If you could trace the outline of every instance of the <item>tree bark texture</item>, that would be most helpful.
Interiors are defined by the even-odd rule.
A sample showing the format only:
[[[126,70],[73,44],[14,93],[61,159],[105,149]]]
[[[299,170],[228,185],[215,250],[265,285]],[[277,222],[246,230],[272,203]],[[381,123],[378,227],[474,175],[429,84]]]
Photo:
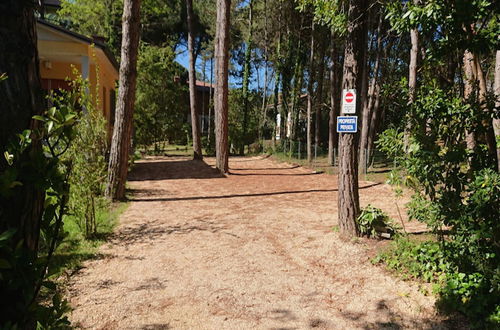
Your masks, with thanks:
[[[200,133],[199,118],[197,111],[196,88],[196,72],[195,65],[196,59],[194,45],[194,33],[193,18],[194,14],[193,11],[192,0],[186,0],[188,35],[189,68],[189,87],[190,101],[191,119],[194,159],[203,159]]]
[[[463,61],[464,81],[464,98],[467,102],[469,100],[473,97],[474,89],[474,84],[476,79],[475,75],[475,71],[474,56],[470,51],[466,50],[464,53]],[[472,152],[476,149],[476,136],[473,129],[466,132],[466,141],[468,150]]]
[[[357,146],[358,143],[357,134],[341,133],[339,136],[339,166],[338,185],[339,189],[338,198],[338,202],[339,226],[341,235],[345,237],[353,237],[359,235],[359,229],[356,221],[360,212],[359,201],[358,181]],[[366,24],[367,0],[351,0],[349,6],[347,31],[345,47],[343,77],[343,89],[353,89],[360,90],[362,79],[361,75],[363,57],[362,50],[365,46],[366,32]],[[361,103],[360,98],[357,98],[357,109],[360,109]]]
[[[16,135],[27,129],[36,130],[39,126],[38,121],[31,120],[34,115],[40,115],[43,110],[43,100],[40,93],[41,87],[37,46],[36,19],[34,13],[35,5],[33,1],[6,0],[0,2],[0,76],[4,75],[8,78],[0,82],[0,175],[8,168],[23,173],[15,180],[22,184],[10,189],[11,195],[0,195],[0,233],[10,229],[16,230],[10,246],[18,255],[21,251],[16,248],[20,243],[31,259],[21,261],[20,265],[14,265],[14,267],[25,265],[37,258],[42,216],[44,208],[45,194],[35,183],[45,174],[36,159],[42,155],[41,143],[37,136],[32,136],[33,140],[30,146],[14,162],[12,166],[7,163],[3,155],[9,143],[17,140]],[[29,313],[19,314],[23,309],[27,310],[37,285],[38,278],[31,278],[28,272],[24,280],[25,286],[12,285],[5,279],[0,279],[0,324],[5,325],[7,321],[19,322],[20,326],[25,329],[36,328],[36,320]],[[20,268],[14,272],[20,273]]]
[[[494,77],[494,93],[496,98],[495,107],[499,112],[500,106],[500,50],[497,50],[496,53],[495,74]],[[500,171],[500,143],[498,142],[500,139],[500,118],[493,118],[493,127],[495,135],[496,148],[497,160],[497,171]]]
[[[414,102],[416,98],[417,88],[418,57],[419,56],[420,38],[418,28],[410,29],[411,48],[410,53],[409,73],[408,80],[409,94],[408,105],[411,106]],[[411,126],[408,116],[407,117],[407,123],[405,128],[404,139],[404,145],[407,149],[409,142],[409,138]],[[414,4],[418,5],[420,2],[420,0],[413,0]]]
[[[112,138],[109,163],[108,168],[108,181],[106,189],[106,196],[117,200],[125,198],[125,188],[128,170],[128,164],[133,123],[133,117],[136,87],[137,69],[137,60],[140,35],[140,0],[125,0],[124,4],[122,20],[122,40],[119,87],[115,119],[115,124]]]
[[[308,162],[312,162],[312,119],[313,97],[314,70],[314,54],[315,40],[314,35],[315,25],[313,20],[311,27],[311,41],[310,45],[309,68],[309,73],[307,89],[308,93],[307,98],[307,158]]]
[[[216,155],[216,167],[222,173],[228,173],[229,169],[228,164],[228,158],[229,154],[228,145],[228,82],[229,44],[229,29],[231,4],[231,0],[217,0],[217,16],[216,39],[215,51],[216,55],[216,76],[215,99]]]
[[[486,83],[486,79],[482,70],[480,61],[478,56],[474,57],[476,69],[476,76],[479,84],[479,100],[481,104],[481,111],[488,111],[487,106],[487,95],[488,93]],[[496,140],[493,126],[494,126],[493,120],[484,120],[483,124],[485,128],[485,140],[491,157],[494,158],[495,163],[498,164],[497,152],[496,147]]]
[[[41,95],[41,87],[37,46],[36,19],[34,15],[35,3],[31,1],[8,0],[0,3],[0,75],[5,74],[7,79],[0,82],[0,145],[1,149],[0,172],[4,171],[8,165],[3,156],[9,142],[14,140],[16,135],[27,129],[34,130],[38,128],[38,121],[31,120],[33,116],[41,114],[43,109],[43,99]],[[17,228],[15,241],[23,241],[24,246],[33,252],[34,257],[37,253],[41,217],[43,212],[44,192],[36,188],[33,181],[25,178],[20,178],[22,184],[14,189],[11,197],[1,197],[0,202],[0,233],[9,228]],[[17,160],[17,164],[27,163],[29,167],[36,154],[41,152],[41,142],[34,138],[31,147]]]

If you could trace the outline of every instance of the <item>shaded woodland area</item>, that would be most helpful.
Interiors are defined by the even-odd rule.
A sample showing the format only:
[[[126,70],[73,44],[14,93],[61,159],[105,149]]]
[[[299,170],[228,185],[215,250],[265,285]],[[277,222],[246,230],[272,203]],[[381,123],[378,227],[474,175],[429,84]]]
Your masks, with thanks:
[[[83,243],[101,237],[98,229],[120,201],[126,201],[127,174],[135,159],[153,151],[156,144],[188,145],[197,161],[215,155],[215,167],[221,176],[230,175],[229,156],[256,153],[279,153],[291,141],[299,141],[306,146],[307,160],[312,161],[315,148],[326,148],[331,166],[338,152],[338,226],[341,237],[374,236],[363,221],[387,220],[380,209],[361,208],[357,172],[364,171],[375,148],[382,151],[397,165],[388,177],[396,195],[412,194],[406,208],[409,218],[426,224],[430,236],[421,242],[402,232],[394,240],[392,250],[383,252],[377,259],[381,264],[417,279],[436,284],[439,310],[463,314],[473,327],[496,327],[500,321],[500,94],[499,5],[493,0],[414,0],[410,1],[324,0],[62,0],[49,10],[48,2],[5,0],[0,5],[0,147],[0,285],[2,314],[0,324],[6,328],[53,328],[69,326],[66,316],[67,306],[56,287],[50,262],[71,235],[68,223],[74,223],[74,233]],[[77,73],[70,90],[42,93],[36,27],[39,19],[87,37],[99,36],[105,39],[107,50],[119,60],[119,78],[113,124],[105,121],[98,109],[100,98],[89,94],[89,82]],[[342,108],[344,90],[355,90],[358,132],[337,134],[337,116],[346,115]],[[209,95],[207,107],[198,107],[197,88],[201,83]],[[181,58],[188,59],[188,69],[176,62]]]

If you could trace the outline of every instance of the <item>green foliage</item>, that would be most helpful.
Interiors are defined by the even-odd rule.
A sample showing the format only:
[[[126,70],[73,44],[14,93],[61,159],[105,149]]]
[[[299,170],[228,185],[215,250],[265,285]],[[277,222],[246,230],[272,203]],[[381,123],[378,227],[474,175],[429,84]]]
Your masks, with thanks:
[[[400,236],[384,251],[377,256],[373,261],[375,263],[383,262],[391,269],[398,272],[406,278],[422,279],[427,282],[439,283],[451,269],[451,264],[447,262],[444,254],[438,242],[433,241],[415,242],[404,236]]]
[[[345,12],[341,1],[337,0],[295,0],[297,4],[297,9],[302,12],[306,11],[308,7],[312,6],[315,20],[316,20],[322,24],[329,27],[339,35],[344,35],[347,30],[347,12]]]
[[[241,89],[234,89],[230,90],[229,99],[229,117],[228,121],[229,131],[229,144],[232,145],[236,153],[243,146],[249,145],[258,139],[259,122],[260,102],[261,101],[257,94],[253,93],[248,93],[248,105],[246,110],[243,100],[243,93]],[[245,116],[248,116],[246,121],[247,127],[245,133],[243,126]],[[245,115],[245,111],[247,111],[246,115]]]
[[[143,44],[140,50],[138,65],[137,92],[136,97],[136,109],[134,114],[135,132],[135,140],[138,145],[148,146],[160,141],[178,142],[182,144],[186,142],[186,134],[184,124],[189,108],[188,102],[187,87],[185,83],[186,71],[175,62],[175,54],[171,47],[163,47],[151,46]]]
[[[34,117],[40,124],[39,128],[32,131],[27,130],[13,139],[4,154],[6,167],[0,174],[0,194],[2,198],[12,198],[25,192],[20,188],[28,182],[34,183],[35,189],[42,192],[45,197],[41,222],[39,248],[44,257],[40,257],[35,251],[31,251],[24,243],[20,225],[11,223],[2,214],[2,223],[12,226],[0,235],[0,286],[2,313],[0,320],[6,327],[22,327],[36,319],[40,323],[39,327],[44,328],[61,327],[69,323],[63,315],[67,305],[60,300],[54,291],[49,290],[53,304],[45,305],[39,302],[39,294],[43,287],[53,287],[49,282],[44,281],[49,261],[59,241],[63,218],[66,212],[69,190],[68,178],[71,171],[71,161],[65,161],[63,157],[75,136],[75,127],[79,114],[70,103],[62,103],[48,109],[43,115]]]
[[[61,107],[70,99],[77,99],[78,106],[86,110],[81,114],[75,129],[75,137],[68,151],[65,155],[65,159],[72,162],[72,171],[69,179],[70,187],[70,193],[68,205],[69,211],[75,218],[86,238],[90,238],[97,233],[96,210],[108,208],[108,202],[104,195],[106,178],[107,164],[105,157],[107,146],[106,122],[100,110],[96,108],[90,99],[90,95],[84,91],[88,88],[88,82],[79,78],[71,84],[76,87],[73,91],[56,99]]]
[[[357,221],[361,234],[370,237],[379,237],[384,234],[387,235],[392,236],[397,233],[397,227],[394,225],[389,216],[380,209],[368,204],[366,207],[362,208],[361,212],[357,219]]]
[[[450,272],[438,290],[443,306],[463,312],[476,324],[480,325],[490,319],[500,303],[500,221],[500,210],[500,174],[492,169],[494,162],[484,142],[478,140],[478,146],[474,151],[468,150],[464,141],[465,132],[473,131],[479,136],[485,133],[483,122],[494,115],[494,109],[476,103],[472,100],[464,100],[444,91],[435,85],[422,86],[418,97],[411,109],[408,116],[412,126],[407,149],[402,142],[402,134],[394,130],[387,130],[378,141],[379,147],[392,157],[396,158],[403,170],[399,175],[401,181],[414,190],[415,194],[408,205],[410,217],[427,224],[438,237],[440,243],[439,248],[445,261],[451,265]]]
[[[61,0],[61,8],[58,12],[57,17],[51,18],[58,23],[76,32],[89,36],[102,36],[106,38],[114,53],[119,54],[121,38],[121,17],[123,9],[123,1],[119,0]]]
[[[453,5],[447,4],[440,0],[430,0],[417,5],[412,1],[388,1],[387,6],[387,17],[391,23],[393,30],[402,33],[414,28],[421,30],[425,33],[432,31],[440,31],[441,33],[434,34],[434,41],[427,50],[428,56],[438,59],[452,49],[468,49],[480,53],[496,49],[499,26],[498,18],[499,8],[494,1],[484,0],[460,0],[454,1]],[[475,31],[469,28],[477,23],[481,21],[481,28]]]

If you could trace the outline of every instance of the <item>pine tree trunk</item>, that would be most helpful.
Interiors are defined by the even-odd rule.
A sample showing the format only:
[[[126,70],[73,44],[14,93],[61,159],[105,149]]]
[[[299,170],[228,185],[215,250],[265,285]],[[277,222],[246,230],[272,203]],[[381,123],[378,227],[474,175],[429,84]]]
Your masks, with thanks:
[[[495,106],[497,110],[500,109],[500,50],[497,50],[496,53],[495,74],[494,75],[494,91],[496,99]],[[493,118],[493,127],[495,135],[496,148],[497,158],[497,171],[500,171],[500,143],[497,141],[500,141],[500,118]]]
[[[231,0],[217,0],[217,17],[216,40],[215,51],[217,60],[216,65],[215,109],[216,145],[216,167],[222,173],[228,173],[229,169],[228,164],[228,158],[229,154],[228,145],[228,82],[229,44],[229,29],[231,4]]]
[[[410,52],[409,75],[408,82],[409,92],[409,96],[408,105],[411,106],[414,102],[416,98],[417,88],[417,78],[419,49],[420,45],[419,38],[419,32],[416,28],[410,30],[411,48]],[[408,116],[407,117],[407,121],[405,129],[404,138],[404,145],[407,149],[409,142],[409,137],[411,128],[410,123]],[[420,2],[420,0],[413,0],[414,4],[418,5]]]
[[[197,110],[196,89],[196,72],[195,65],[196,59],[194,45],[194,35],[193,16],[194,16],[192,4],[192,0],[186,0],[188,35],[189,68],[189,88],[190,100],[191,120],[192,132],[194,159],[203,159],[200,133],[199,118]]]
[[[128,166],[133,122],[133,115],[135,99],[137,70],[137,60],[140,35],[140,0],[125,0],[124,4],[122,22],[122,40],[119,87],[115,119],[115,124],[113,132],[108,169],[108,181],[106,189],[106,197],[118,200],[125,198],[125,189],[128,170]]]
[[[340,68],[338,49],[336,45],[336,41],[334,33],[332,31],[331,42],[332,42],[331,49],[331,59],[332,61],[330,69],[330,100],[329,123],[329,138],[328,157],[328,161],[329,165],[334,165],[334,150],[338,144],[338,134],[336,131],[336,119],[339,114],[339,100],[340,90],[339,92],[340,73],[339,66]]]
[[[315,40],[314,35],[315,25],[313,20],[311,27],[311,41],[310,45],[309,68],[309,73],[307,89],[308,93],[307,98],[307,158],[308,162],[312,162],[312,119],[313,97],[314,70],[314,56]]]
[[[321,124],[321,116],[323,105],[323,93],[324,71],[324,65],[325,65],[324,61],[326,48],[323,42],[321,45],[321,47],[319,64],[318,77],[317,98],[316,102],[315,135],[315,141],[316,147],[319,147],[321,140],[320,128]]]
[[[263,0],[264,12],[264,72],[264,83],[262,95],[262,122],[259,128],[259,138],[262,142],[262,151],[264,151],[264,129],[266,125],[267,117],[267,102],[268,68],[268,36],[267,13],[267,0]]]
[[[370,128],[370,120],[373,116],[372,115],[375,96],[376,89],[375,88],[377,82],[379,71],[379,65],[382,51],[381,47],[382,37],[381,29],[383,17],[380,14],[377,30],[377,44],[375,62],[373,68],[373,76],[367,89],[367,95],[366,102],[363,102],[363,110],[361,130],[360,151],[360,157],[359,162],[361,167],[363,171],[367,171],[368,164],[367,159],[370,156],[368,152],[369,147],[368,140]]]
[[[339,151],[338,202],[339,226],[341,235],[345,237],[353,237],[359,235],[359,229],[356,221],[360,211],[358,184],[357,134],[347,133],[341,133],[339,136]],[[362,68],[362,50],[365,46],[366,32],[366,22],[367,0],[351,0],[349,6],[347,31],[345,47],[343,78],[343,89],[356,89],[358,92],[361,88],[362,77],[360,76]],[[360,98],[356,99],[356,107],[359,111],[361,104]]]
[[[486,81],[478,56],[475,56],[476,75],[479,83],[479,100],[481,104],[481,108],[483,111],[487,111],[487,96],[488,92],[487,90]],[[485,139],[489,152],[490,156],[493,158],[495,163],[498,164],[496,142],[496,140],[493,125],[494,127],[493,119],[489,120],[484,120],[483,124],[485,128]]]
[[[380,110],[380,85],[378,81],[374,87],[374,98],[373,105],[371,113],[371,119],[369,123],[369,126],[367,142],[367,157],[371,156],[371,150],[373,149],[374,141],[378,128],[381,117]]]
[[[473,96],[474,88],[474,84],[476,80],[475,74],[474,61],[474,56],[470,51],[466,50],[464,54],[463,60],[464,82],[464,98],[467,102]],[[474,152],[476,145],[476,136],[473,129],[466,132],[466,139],[467,147],[470,152]]]
[[[7,148],[9,141],[14,141],[16,135],[27,129],[36,130],[39,126],[39,122],[32,120],[32,116],[41,114],[43,109],[43,99],[41,95],[41,88],[37,47],[36,19],[34,15],[34,5],[28,1],[8,0],[0,3],[0,75],[5,74],[7,79],[0,82],[0,145],[1,151],[0,172],[4,171],[8,165],[3,157],[3,153]],[[36,188],[33,181],[25,178],[20,178],[22,184],[14,189],[11,196],[5,196],[0,199],[0,233],[9,228],[17,228],[15,241],[23,243],[24,247],[33,252],[33,258],[37,255],[38,243],[44,199],[44,192]],[[41,144],[38,139],[34,139],[30,148],[23,153],[20,159],[16,160],[16,164],[31,163],[41,150]]]
[[[253,29],[252,31],[253,19],[253,6],[251,0],[249,2],[249,33],[246,42],[245,59],[243,77],[242,95],[243,99],[243,107],[244,115],[242,127],[242,140],[240,146],[239,154],[244,156],[244,148],[246,144],[247,138],[249,102],[249,85],[251,73],[251,61],[252,39]]]

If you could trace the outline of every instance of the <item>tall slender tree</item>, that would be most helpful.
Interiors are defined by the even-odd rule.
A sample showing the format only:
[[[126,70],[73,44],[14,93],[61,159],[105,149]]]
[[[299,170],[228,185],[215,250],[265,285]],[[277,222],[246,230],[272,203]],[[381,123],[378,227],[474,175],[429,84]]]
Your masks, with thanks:
[[[314,73],[314,57],[315,39],[314,34],[315,28],[315,24],[314,19],[311,24],[310,54],[309,57],[309,74],[307,88],[308,93],[307,98],[307,158],[308,162],[312,162],[312,121],[313,99],[313,95]]]
[[[495,71],[494,78],[494,94],[496,98],[495,107],[500,110],[500,50],[497,50],[496,53]],[[493,127],[495,135],[496,144],[497,162],[497,171],[500,171],[500,118],[493,118]]]
[[[215,46],[216,68],[215,106],[216,160],[216,167],[223,173],[229,172],[228,159],[229,154],[228,145],[228,74],[229,52],[229,30],[230,20],[231,0],[217,0],[217,20]]]
[[[115,124],[113,132],[108,170],[108,180],[105,194],[108,198],[121,199],[125,198],[125,187],[127,176],[129,155],[131,148],[131,140],[136,87],[138,49],[140,36],[140,6],[141,0],[124,0],[124,4],[122,22],[122,38],[119,89],[117,102]]]
[[[202,152],[201,139],[200,135],[199,118],[197,110],[196,87],[196,68],[195,70],[196,57],[194,43],[194,26],[193,19],[194,13],[193,11],[192,0],[186,0],[188,35],[189,68],[189,87],[190,101],[191,119],[192,133],[193,145],[194,159],[203,159]]]
[[[339,220],[339,226],[341,234],[346,237],[350,237],[359,235],[359,230],[356,221],[360,211],[359,203],[357,153],[358,141],[357,134],[347,133],[339,133],[339,164],[338,187],[339,191],[338,198]],[[366,32],[366,15],[368,0],[351,0],[349,4],[347,32],[345,47],[343,77],[343,89],[361,89],[362,51],[365,46]],[[361,101],[359,96],[356,101],[356,108],[360,109]]]
[[[249,28],[247,38],[245,43],[246,45],[243,72],[242,96],[243,98],[243,109],[244,113],[242,129],[242,139],[239,152],[242,156],[244,153],[244,148],[246,143],[247,137],[248,123],[249,101],[249,87],[251,72],[251,56],[253,44],[252,38],[253,36],[253,7],[252,0],[249,0],[249,13],[248,22]]]
[[[409,74],[408,81],[409,95],[408,104],[411,106],[416,99],[417,93],[417,81],[418,63],[420,44],[420,34],[417,27],[415,27],[410,30],[411,47],[410,52]],[[405,128],[404,141],[405,147],[408,147],[409,141],[410,122],[408,121]],[[418,6],[420,4],[420,0],[413,0],[413,3]]]

